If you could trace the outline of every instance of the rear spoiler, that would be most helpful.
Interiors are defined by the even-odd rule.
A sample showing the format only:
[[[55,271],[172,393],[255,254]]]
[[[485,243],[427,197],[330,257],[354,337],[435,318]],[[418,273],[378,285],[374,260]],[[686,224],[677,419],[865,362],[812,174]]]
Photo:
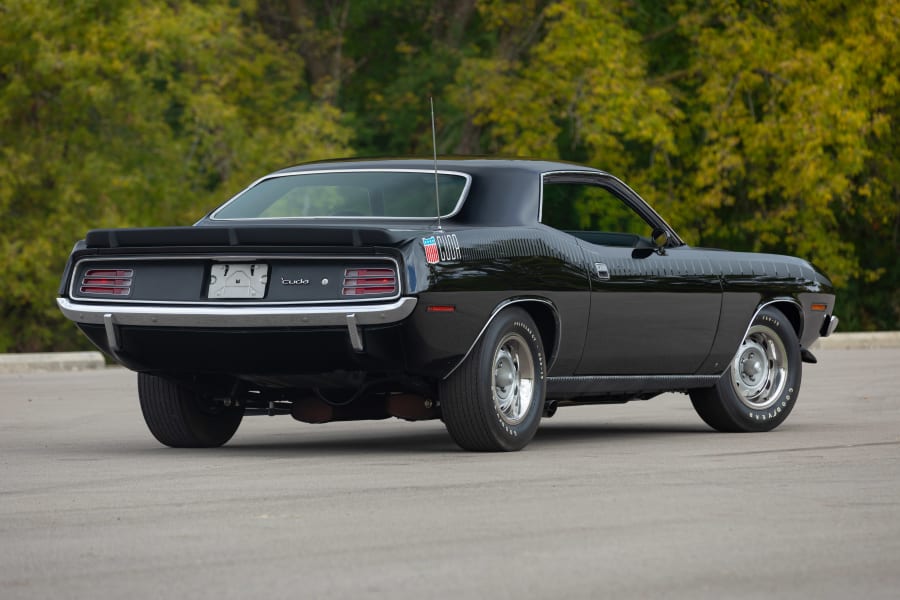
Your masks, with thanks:
[[[392,246],[409,239],[411,235],[409,231],[397,232],[377,227],[354,227],[321,225],[313,227],[271,225],[267,226],[226,227],[169,227],[102,229],[88,231],[85,239],[86,247],[91,248],[165,247],[170,246],[184,247],[197,246],[356,246]]]

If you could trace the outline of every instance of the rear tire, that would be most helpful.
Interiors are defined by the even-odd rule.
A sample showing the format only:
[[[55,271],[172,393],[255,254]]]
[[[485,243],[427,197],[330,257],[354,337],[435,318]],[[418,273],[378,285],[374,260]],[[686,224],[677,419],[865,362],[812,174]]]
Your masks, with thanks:
[[[179,448],[217,447],[224,444],[233,436],[241,422],[244,412],[243,407],[228,407],[214,403],[200,393],[174,380],[144,373],[138,373],[138,390],[141,408],[146,423],[150,431],[157,440],[167,446]]]
[[[535,435],[543,412],[545,391],[545,361],[542,341],[532,318],[521,308],[511,308],[503,311],[494,318],[468,357],[440,386],[440,394],[442,417],[452,438],[463,449],[477,451],[517,451],[527,445]]]
[[[802,364],[798,337],[788,319],[777,309],[766,307],[756,316],[730,365],[715,387],[690,391],[691,401],[697,413],[708,425],[721,432],[754,432],[769,431],[780,425],[787,417],[796,403],[801,382]]]

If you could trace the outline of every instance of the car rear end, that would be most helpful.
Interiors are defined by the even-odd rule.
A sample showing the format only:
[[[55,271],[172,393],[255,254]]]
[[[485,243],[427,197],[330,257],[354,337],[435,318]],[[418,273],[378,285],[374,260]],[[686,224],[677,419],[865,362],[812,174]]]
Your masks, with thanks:
[[[385,230],[322,226],[313,229],[274,227],[180,228],[93,231],[74,250],[58,298],[59,307],[98,347],[129,368],[137,371],[248,374],[261,377],[294,374],[320,374],[346,370],[389,370],[402,368],[397,326],[413,311],[417,298],[405,295],[407,285],[402,271],[404,239]]]

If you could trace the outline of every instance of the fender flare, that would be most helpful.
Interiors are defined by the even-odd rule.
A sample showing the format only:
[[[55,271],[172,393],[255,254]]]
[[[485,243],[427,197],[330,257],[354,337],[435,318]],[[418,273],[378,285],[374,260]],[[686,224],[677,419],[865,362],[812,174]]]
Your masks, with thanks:
[[[537,297],[516,297],[502,301],[495,307],[468,349],[463,356],[442,378],[445,380],[465,362],[476,346],[493,320],[504,310],[513,305],[525,303],[538,303],[546,305],[549,309],[554,319],[555,340],[553,340],[553,350],[551,356],[546,357],[547,363],[547,373],[551,369],[558,355],[561,341],[561,321],[558,309],[554,303],[547,298]]]
[[[805,325],[804,321],[805,319],[802,305],[795,298],[789,297],[779,297],[763,302],[758,306],[749,320],[746,328],[738,343],[738,347],[733,350],[735,354],[742,343],[746,338],[754,321],[764,308],[776,304],[791,304],[796,307],[800,322],[795,324],[789,315],[785,315],[792,327],[796,326],[798,339],[800,339]],[[722,373],[724,374],[731,367],[727,367]]]

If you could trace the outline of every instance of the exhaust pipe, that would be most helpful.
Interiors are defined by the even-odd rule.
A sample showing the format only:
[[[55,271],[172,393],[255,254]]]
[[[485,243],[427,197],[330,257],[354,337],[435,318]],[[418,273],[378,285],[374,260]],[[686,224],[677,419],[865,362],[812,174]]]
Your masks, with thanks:
[[[386,419],[391,416],[380,403],[369,403],[363,402],[344,405],[333,405],[313,396],[309,396],[293,401],[291,409],[291,414],[294,419],[308,423],[317,424],[335,421],[378,420]]]
[[[437,419],[439,415],[437,403],[428,398],[419,395],[411,394],[392,394],[387,398],[386,405],[386,409],[389,414],[394,417],[410,421]]]
[[[439,410],[436,402],[422,396],[411,394],[391,394],[383,401],[373,401],[359,400],[339,405],[329,403],[317,396],[307,396],[294,401],[291,406],[291,414],[294,419],[308,423],[316,424],[334,421],[379,420],[394,417],[410,421],[435,419],[439,417]]]

